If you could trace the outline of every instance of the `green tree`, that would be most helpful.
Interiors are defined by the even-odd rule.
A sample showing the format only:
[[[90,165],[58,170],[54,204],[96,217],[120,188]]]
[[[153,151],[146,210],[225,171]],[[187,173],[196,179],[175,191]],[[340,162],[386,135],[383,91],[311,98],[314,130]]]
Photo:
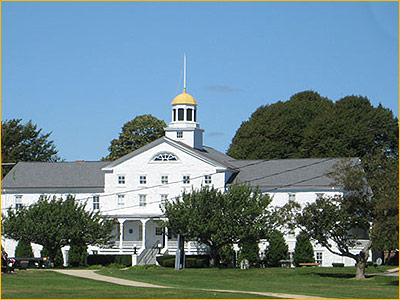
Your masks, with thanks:
[[[15,257],[22,258],[30,258],[34,257],[33,250],[30,242],[25,242],[27,241],[20,240],[17,245],[15,251]]]
[[[2,121],[1,130],[1,159],[2,163],[16,163],[20,161],[48,161],[53,162],[61,159],[57,156],[58,151],[55,146],[53,141],[49,140],[51,133],[42,133],[42,129],[38,129],[38,127],[30,121],[25,124],[21,124],[22,119],[13,119]],[[2,168],[2,178],[6,175],[9,170]]]
[[[283,102],[280,101],[274,104],[262,106],[255,111],[248,121],[242,123],[240,127],[237,131],[227,152],[228,155],[238,159],[267,159],[295,157],[303,157],[302,150],[302,143],[304,139],[305,132],[310,123],[319,116],[330,110],[333,105],[332,101],[322,97],[318,93],[311,91],[305,91],[292,96],[289,101]]]
[[[371,191],[365,179],[365,175],[361,165],[354,165],[348,160],[342,160],[336,167],[336,171],[331,174],[337,185],[342,187],[347,193],[329,198],[319,198],[313,203],[307,205],[297,217],[298,223],[306,233],[329,251],[334,254],[351,258],[355,260],[357,268],[356,275],[356,279],[365,279],[365,269],[372,243],[369,239],[369,233],[374,219],[373,212],[373,204]],[[356,253],[351,250],[356,246],[364,246],[362,250]],[[360,238],[369,240],[363,245],[361,245],[359,241]]]
[[[5,236],[17,240],[22,240],[31,242],[42,245],[46,249],[51,260],[54,261],[57,251],[64,246],[72,244],[85,245],[93,245],[106,243],[110,237],[111,230],[113,225],[112,221],[101,218],[97,212],[89,212],[85,210],[84,205],[79,204],[75,201],[74,197],[69,195],[66,200],[41,196],[37,202],[30,206],[22,208],[18,210],[8,209],[7,214],[2,216],[2,226]]]
[[[373,192],[373,201],[374,205],[373,210],[374,220],[371,233],[371,238],[373,242],[372,249],[379,251],[395,251],[398,249],[399,233],[399,187],[398,183],[399,177],[399,167],[398,158],[385,156],[387,155],[382,155],[369,157],[369,159],[364,161],[365,168],[368,168],[368,183]]]
[[[276,267],[280,266],[280,261],[283,260],[288,259],[288,246],[285,241],[283,233],[277,230],[273,230],[269,235],[268,240],[269,244],[264,259],[267,266],[272,267]]]
[[[76,245],[72,244],[68,253],[68,261],[69,265],[73,267],[84,266],[86,265],[86,259],[88,254],[87,251],[87,246],[85,245]]]
[[[292,96],[289,101],[276,103],[258,108],[252,115],[249,120],[243,123],[237,131],[228,150],[227,154],[238,159],[273,159],[325,157],[363,157],[368,154],[376,154],[382,152],[394,152],[398,154],[398,120],[389,109],[385,108],[381,105],[373,107],[368,98],[359,96],[348,96],[334,102],[326,98],[321,97],[317,92],[305,91]]]
[[[163,136],[164,136],[164,129],[166,126],[165,122],[151,115],[141,115],[123,125],[122,130],[120,134],[118,139],[113,139],[109,148],[109,155],[102,160],[115,160]]]
[[[296,238],[296,243],[295,248],[293,254],[293,262],[295,266],[299,266],[299,263],[314,263],[315,261],[314,254],[314,250],[309,238],[309,237],[306,233],[302,232],[300,232],[300,233]]]
[[[253,190],[247,186],[232,186],[224,195],[218,190],[206,186],[199,190],[194,190],[190,193],[185,193],[174,201],[165,203],[164,213],[168,220],[166,224],[170,230],[176,234],[180,234],[190,240],[196,240],[208,246],[211,251],[211,256],[210,265],[215,267],[218,262],[220,249],[226,245],[232,244],[251,239],[257,240],[265,236],[265,232],[268,231],[268,226],[273,226],[274,222],[272,216],[266,209],[272,200],[267,196],[263,196],[258,190]]]

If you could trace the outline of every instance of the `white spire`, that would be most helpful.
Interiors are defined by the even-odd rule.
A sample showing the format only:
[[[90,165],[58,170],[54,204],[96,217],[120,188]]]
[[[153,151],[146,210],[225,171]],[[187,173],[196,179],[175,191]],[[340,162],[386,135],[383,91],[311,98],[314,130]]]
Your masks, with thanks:
[[[183,86],[185,94],[186,92],[186,64],[187,56],[185,52],[184,55],[184,74],[183,78],[184,76],[184,81]]]

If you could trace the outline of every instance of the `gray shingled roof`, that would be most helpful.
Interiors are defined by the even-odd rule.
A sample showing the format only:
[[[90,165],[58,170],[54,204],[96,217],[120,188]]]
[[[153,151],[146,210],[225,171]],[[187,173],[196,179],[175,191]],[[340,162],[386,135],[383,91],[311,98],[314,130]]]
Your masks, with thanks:
[[[254,187],[258,186],[263,191],[276,191],[279,189],[297,190],[302,189],[319,189],[333,186],[333,180],[327,176],[327,173],[332,172],[334,164],[339,162],[341,158],[316,158],[314,159],[294,159],[272,160],[235,160],[229,162],[240,170],[230,183],[247,183]],[[351,163],[358,164],[358,158],[351,158]]]
[[[20,162],[16,165],[15,165],[2,181],[2,187],[7,189],[18,188],[104,188],[104,172],[100,169],[110,162],[62,162],[58,163],[50,162]]]

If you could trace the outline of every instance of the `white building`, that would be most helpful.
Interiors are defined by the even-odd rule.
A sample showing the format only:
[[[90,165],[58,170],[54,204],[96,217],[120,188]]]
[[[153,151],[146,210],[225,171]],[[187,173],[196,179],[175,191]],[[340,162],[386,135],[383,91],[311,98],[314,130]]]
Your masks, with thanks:
[[[338,160],[332,158],[312,159],[260,160],[236,160],[214,149],[203,145],[203,131],[197,121],[197,102],[185,90],[172,101],[172,115],[170,124],[165,130],[165,136],[113,162],[87,162],[83,161],[54,163],[20,162],[12,169],[2,181],[1,207],[3,212],[10,207],[27,206],[37,201],[40,195],[55,195],[64,197],[69,194],[75,195],[77,201],[87,202],[87,209],[97,210],[104,216],[114,217],[119,222],[114,231],[116,237],[111,246],[102,248],[89,246],[89,254],[132,255],[132,264],[154,263],[156,254],[174,254],[177,246],[177,239],[169,239],[164,228],[159,224],[163,217],[161,207],[164,201],[170,200],[186,191],[199,188],[203,185],[211,185],[223,191],[230,183],[246,183],[260,188],[263,193],[268,193],[273,199],[272,205],[282,206],[291,198],[302,204],[313,201],[321,195],[332,196],[344,192],[338,187],[332,186],[332,180],[325,175]],[[316,260],[323,266],[331,266],[332,261],[354,266],[354,260],[334,255],[317,244],[314,245]],[[208,249],[204,246],[190,241],[185,244],[185,254],[197,254],[206,253]],[[2,238],[2,244],[10,256],[14,255],[16,241]],[[295,246],[295,232],[285,236],[291,253]],[[36,256],[40,256],[41,245],[32,245]],[[267,244],[260,242],[260,248],[263,252]],[[63,249],[66,256],[68,247]]]

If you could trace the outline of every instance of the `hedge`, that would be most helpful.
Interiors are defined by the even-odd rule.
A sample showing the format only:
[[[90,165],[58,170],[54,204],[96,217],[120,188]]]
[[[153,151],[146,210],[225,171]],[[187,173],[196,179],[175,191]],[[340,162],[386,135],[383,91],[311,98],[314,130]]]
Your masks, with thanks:
[[[87,262],[89,266],[94,265],[100,265],[105,266],[116,263],[117,264],[121,264],[127,266],[131,266],[132,262],[132,260],[131,255],[89,255],[87,258]]]
[[[185,258],[185,267],[188,268],[200,268],[209,267],[209,256],[201,255],[187,255]],[[164,267],[168,267],[172,268],[175,267],[175,256],[173,255],[166,255],[162,256],[158,256],[156,259],[159,264]]]

